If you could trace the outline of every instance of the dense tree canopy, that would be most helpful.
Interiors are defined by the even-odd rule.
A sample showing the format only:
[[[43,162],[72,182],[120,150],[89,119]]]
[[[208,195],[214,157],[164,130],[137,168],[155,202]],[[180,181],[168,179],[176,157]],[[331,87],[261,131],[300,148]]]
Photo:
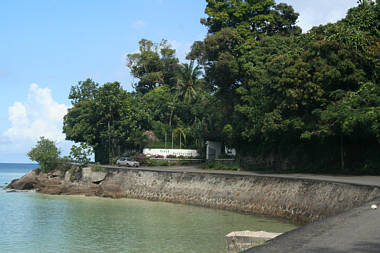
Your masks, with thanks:
[[[172,86],[177,82],[175,77],[178,66],[178,58],[175,57],[175,50],[170,47],[166,40],[162,40],[158,45],[146,39],[142,39],[139,43],[139,52],[137,53],[127,55],[127,65],[130,69],[133,76],[139,79],[138,83],[134,84],[137,92],[145,93],[153,89],[158,86],[165,84]]]
[[[242,133],[239,140],[253,141],[272,146],[281,143],[286,147],[308,143],[317,145],[323,143],[330,147],[339,146],[340,160],[340,166],[344,169],[344,159],[358,157],[359,140],[374,148],[378,148],[379,139],[375,140],[377,135],[380,109],[379,104],[380,100],[378,95],[379,83],[378,71],[379,67],[379,35],[377,25],[373,21],[378,19],[374,5],[363,4],[351,10],[346,18],[338,23],[313,28],[309,33],[295,37],[272,36],[262,39],[261,43],[248,47],[241,60],[243,64],[245,76],[242,86],[236,89],[241,96],[241,102],[235,107],[241,118],[236,126]],[[347,148],[352,150],[345,150],[344,139],[349,143]],[[352,163],[356,166],[365,166],[362,164]],[[244,122],[243,128],[240,122]]]
[[[304,35],[296,24],[298,15],[289,4],[277,4],[272,0],[207,0],[206,17],[200,21],[209,29],[204,41],[195,41],[187,57],[191,62],[180,64],[175,52],[165,40],[158,44],[143,38],[139,43],[139,53],[127,54],[127,64],[137,81],[135,85],[136,92],[129,93],[122,89],[119,83],[107,83],[101,86],[89,79],[72,87],[69,97],[73,105],[65,117],[64,130],[68,139],[89,144],[95,149],[95,154],[107,153],[106,160],[129,149],[141,149],[146,143],[144,137],[146,132],[153,133],[157,137],[159,145],[171,138],[177,143],[180,137],[182,147],[196,147],[202,153],[206,139],[221,141],[227,146],[236,148],[243,166],[247,168],[298,169],[332,172],[363,172],[380,173],[378,153],[380,149],[380,93],[379,81],[380,65],[380,13],[379,1],[360,1],[358,6],[349,10],[346,17],[337,23],[315,27]]]
[[[77,142],[84,142],[94,147],[96,155],[108,151],[107,155],[101,160],[108,161],[110,157],[120,152],[120,148],[135,147],[144,144],[138,141],[147,125],[149,117],[136,96],[125,91],[117,81],[112,83],[107,83],[96,89],[95,95],[89,98],[83,99],[77,102],[73,101],[73,107],[69,109],[68,113],[65,117],[63,130],[67,139]],[[91,82],[81,82],[76,86],[71,90],[81,90],[85,89],[84,85],[87,85]]]

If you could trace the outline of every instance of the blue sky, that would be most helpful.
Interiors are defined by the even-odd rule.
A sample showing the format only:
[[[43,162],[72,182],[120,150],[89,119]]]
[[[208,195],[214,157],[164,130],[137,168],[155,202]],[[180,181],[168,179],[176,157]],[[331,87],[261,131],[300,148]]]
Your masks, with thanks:
[[[137,52],[139,39],[146,38],[158,43],[163,38],[167,39],[177,51],[182,60],[193,41],[202,39],[206,34],[206,29],[198,21],[204,16],[205,0],[58,0],[1,0],[0,6],[0,85],[2,89],[0,95],[0,162],[28,162],[26,154],[35,143],[39,136],[43,135],[55,140],[65,154],[71,144],[64,141],[64,136],[61,132],[62,118],[70,104],[67,98],[71,86],[89,77],[100,83],[111,81],[120,81],[125,89],[130,90],[133,79],[126,68],[125,54]],[[334,22],[344,17],[348,9],[356,5],[356,0],[283,0],[290,4],[300,13],[299,24],[305,31],[316,25]]]

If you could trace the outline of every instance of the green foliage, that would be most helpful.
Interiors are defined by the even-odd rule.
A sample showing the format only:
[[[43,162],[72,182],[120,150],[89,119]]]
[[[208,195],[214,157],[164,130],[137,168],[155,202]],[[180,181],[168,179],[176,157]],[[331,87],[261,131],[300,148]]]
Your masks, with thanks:
[[[63,157],[59,157],[57,161],[56,170],[61,170],[59,171],[65,172],[71,169],[72,165],[71,163],[72,161],[70,157],[65,156]],[[64,174],[61,175],[64,176]]]
[[[379,89],[380,57],[380,42],[379,1],[360,1],[359,6],[349,10],[346,18],[336,23],[315,27],[306,34],[301,34],[301,29],[296,25],[298,14],[288,4],[277,4],[272,0],[207,0],[206,17],[200,21],[209,29],[205,40],[194,42],[188,57],[191,63],[179,64],[175,51],[164,39],[159,45],[145,39],[140,40],[140,52],[127,55],[127,64],[132,74],[138,81],[135,85],[136,93],[128,93],[116,82],[99,85],[89,79],[72,87],[69,97],[73,105],[65,117],[63,130],[69,140],[86,143],[94,148],[96,161],[108,162],[126,151],[140,152],[148,143],[145,132],[154,132],[156,143],[150,143],[151,147],[164,147],[165,138],[170,148],[172,136],[176,146],[197,148],[199,153],[204,156],[206,140],[222,141],[226,146],[237,148],[238,156],[251,158],[259,168],[284,168],[292,170],[302,168],[308,171],[339,172],[365,171],[375,173],[380,163],[377,158],[380,145],[380,93]],[[210,167],[225,168],[220,163],[212,163]],[[152,163],[145,158],[141,157],[141,165]]]
[[[194,66],[194,61],[190,61],[190,65],[186,63],[181,65],[180,66],[178,70],[178,83],[177,87],[178,91],[180,97],[183,98],[186,103],[189,103],[194,100],[197,94],[197,91],[202,82],[198,77],[202,74],[201,69],[199,65]]]
[[[219,161],[207,161],[204,165],[204,169],[221,170],[229,170],[238,171],[242,170],[238,164],[234,163],[227,163]]]
[[[207,26],[209,30],[208,36],[202,41],[195,42],[188,56],[189,59],[196,59],[204,68],[205,72],[206,90],[212,91],[222,104],[223,108],[223,113],[218,131],[222,132],[223,126],[240,120],[236,116],[235,107],[240,101],[240,95],[236,90],[242,86],[249,80],[254,80],[258,77],[256,72],[254,77],[246,78],[247,74],[254,74],[255,69],[251,69],[247,70],[248,67],[255,67],[255,64],[261,64],[260,61],[245,61],[244,57],[251,54],[251,50],[260,45],[263,38],[268,35],[272,36],[276,35],[287,36],[296,35],[300,34],[301,29],[295,25],[298,15],[294,11],[292,7],[285,4],[276,5],[273,0],[262,0],[258,1],[244,0],[207,0],[207,6],[205,12],[208,16],[206,19],[202,19],[201,23]],[[262,57],[269,57],[272,55],[267,54]],[[221,140],[221,135],[217,137]]]
[[[60,152],[56,146],[54,142],[44,137],[40,137],[40,139],[32,150],[28,152],[28,157],[33,161],[35,161],[39,163],[41,167],[41,171],[44,172],[48,172],[55,169],[57,164]]]
[[[169,161],[165,160],[155,160],[149,159],[148,163],[146,164],[149,166],[169,166]]]
[[[75,162],[80,164],[80,166],[84,166],[88,164],[91,161],[90,156],[94,153],[92,148],[85,143],[81,143],[79,146],[73,145],[71,148],[70,154],[70,158]]]
[[[73,105],[81,101],[86,100],[93,99],[95,96],[97,92],[99,84],[94,82],[89,78],[84,81],[82,81],[78,82],[78,85],[74,86],[72,86],[70,91],[69,98],[72,102]]]
[[[373,5],[361,6],[350,10],[345,19],[337,23],[313,28],[307,35],[285,37],[281,36],[262,37],[261,43],[247,45],[243,55],[240,59],[244,68],[243,85],[237,89],[242,99],[235,107],[240,119],[233,127],[243,134],[235,139],[235,143],[240,141],[260,143],[262,149],[257,154],[280,153],[290,155],[287,150],[295,151],[306,145],[329,150],[330,155],[322,154],[325,158],[332,155],[321,167],[339,168],[344,172],[348,166],[353,171],[366,166],[369,160],[373,160],[368,151],[365,158],[357,151],[362,142],[367,142],[369,147],[378,149],[380,139],[378,129],[380,96],[378,88],[379,50],[376,16]],[[313,162],[313,154],[305,153],[315,167],[319,162]],[[302,159],[298,156],[291,162],[299,164]],[[377,137],[377,143],[372,141]]]
[[[201,19],[201,23],[208,27],[210,34],[216,33],[224,28],[229,27],[236,29],[241,34],[245,37],[252,36],[257,36],[263,30],[265,30],[268,24],[274,21],[272,10],[275,6],[275,2],[272,0],[264,0],[258,1],[246,0],[248,1],[240,0],[206,0],[207,4],[205,12],[208,16],[206,19]]]
[[[129,93],[122,89],[117,81],[112,83],[107,83],[97,89],[94,96],[83,100],[77,101],[64,117],[64,122],[63,131],[66,135],[66,139],[78,142],[83,142],[97,150],[108,153],[102,160],[97,159],[97,154],[95,151],[95,160],[107,163],[111,157],[114,157],[118,150],[124,150],[130,148],[135,148],[139,149],[143,147],[145,143],[142,133],[148,126],[148,115],[139,98],[134,94]]]
[[[105,168],[102,167],[98,165],[94,164],[93,164],[91,165],[90,166],[92,171],[95,172],[106,172]]]
[[[178,66],[178,58],[175,57],[175,50],[171,48],[171,47],[166,40],[162,40],[160,44],[156,45],[151,41],[145,39],[139,40],[140,48],[138,53],[127,55],[127,65],[130,69],[133,76],[139,79],[139,82],[135,86],[137,92],[145,93],[160,85],[166,84],[172,87],[175,85],[176,81],[175,77]]]

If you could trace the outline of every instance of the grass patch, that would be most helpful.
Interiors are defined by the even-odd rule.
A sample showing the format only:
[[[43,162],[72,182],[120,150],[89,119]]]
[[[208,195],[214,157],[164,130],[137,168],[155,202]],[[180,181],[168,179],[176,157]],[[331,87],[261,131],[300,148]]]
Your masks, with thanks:
[[[169,163],[169,161],[165,160],[151,160],[150,158],[147,162],[147,165],[150,166],[167,166],[171,165]]]
[[[96,164],[91,164],[90,167],[92,172],[105,172],[105,168],[102,167]]]

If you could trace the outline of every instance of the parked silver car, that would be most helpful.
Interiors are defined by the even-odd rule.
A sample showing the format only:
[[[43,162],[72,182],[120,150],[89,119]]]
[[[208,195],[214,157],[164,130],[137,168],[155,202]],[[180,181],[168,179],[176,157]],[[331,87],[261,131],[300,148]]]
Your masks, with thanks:
[[[140,165],[140,163],[130,158],[126,157],[119,157],[121,158],[117,160],[116,165],[122,166],[126,166],[139,167]]]

